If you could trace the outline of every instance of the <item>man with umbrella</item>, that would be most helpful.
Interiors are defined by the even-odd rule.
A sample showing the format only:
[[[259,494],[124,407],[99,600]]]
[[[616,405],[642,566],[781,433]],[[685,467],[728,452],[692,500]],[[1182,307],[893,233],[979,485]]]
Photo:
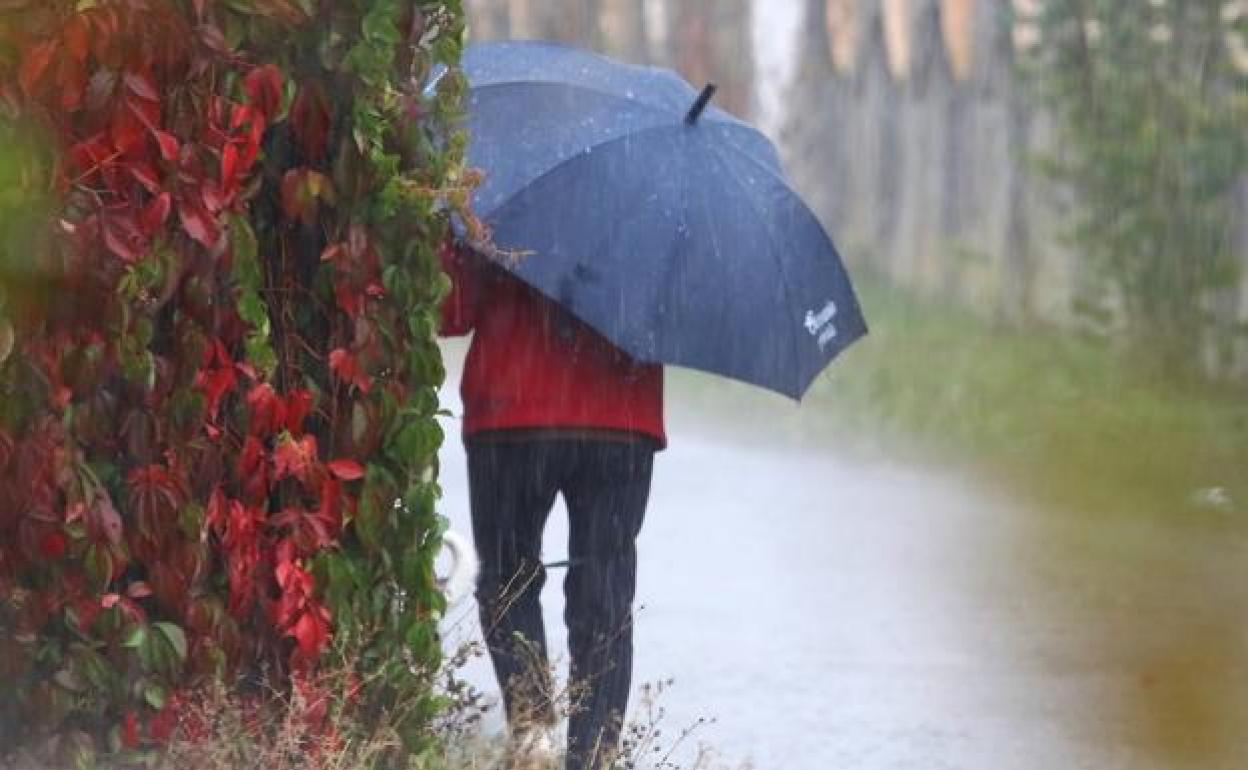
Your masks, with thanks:
[[[540,724],[553,718],[537,686],[523,685],[525,655],[546,670],[539,601],[541,527],[557,493],[564,494],[570,513],[571,564],[565,584],[573,681],[582,687],[582,701],[570,720],[568,770],[599,769],[616,748],[631,676],[630,617],[636,570],[635,540],[646,507],[653,453],[665,445],[662,412],[662,363],[715,372],[799,398],[832,359],[867,331],[857,301],[830,237],[785,179],[774,146],[761,133],[710,104],[713,86],[698,92],[671,71],[627,65],[583,50],[548,43],[507,41],[469,46],[462,65],[469,82],[469,164],[486,172],[471,202],[499,249],[524,253],[518,260],[488,260],[456,248],[444,257],[455,284],[444,315],[448,332],[475,330],[462,384],[472,515],[482,570],[478,594],[489,645],[514,728],[526,703]]]
[[[481,564],[477,593],[482,625],[513,730],[513,754],[537,750],[556,720],[547,663],[540,595],[546,574],[541,558],[542,531],[557,494],[563,494],[569,515],[569,563],[564,584],[573,699],[569,725],[569,770],[598,767],[615,749],[629,693],[632,659],[631,609],[636,577],[636,543],[649,495],[653,454],[664,445],[662,367],[637,362],[551,301],[470,250],[451,247],[443,254],[454,287],[443,307],[443,332],[454,336],[474,332],[461,383],[474,540]]]

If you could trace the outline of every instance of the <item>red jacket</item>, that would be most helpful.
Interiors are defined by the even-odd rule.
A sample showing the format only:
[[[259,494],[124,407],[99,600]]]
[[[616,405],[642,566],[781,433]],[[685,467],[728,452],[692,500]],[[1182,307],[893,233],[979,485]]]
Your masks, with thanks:
[[[442,251],[443,266],[451,277],[453,288],[442,307],[442,334],[456,336],[474,332],[461,379],[465,438],[486,431],[521,428],[571,428],[621,431],[646,435],[665,445],[662,366],[637,362],[552,301],[470,250],[448,247]]]

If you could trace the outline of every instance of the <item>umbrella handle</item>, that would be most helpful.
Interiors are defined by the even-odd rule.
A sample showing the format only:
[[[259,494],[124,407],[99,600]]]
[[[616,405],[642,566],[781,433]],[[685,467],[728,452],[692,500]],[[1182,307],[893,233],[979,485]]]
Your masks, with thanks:
[[[695,124],[708,104],[718,87],[713,83],[708,83],[700,94],[695,102],[690,109],[685,118],[685,123],[691,126]]]

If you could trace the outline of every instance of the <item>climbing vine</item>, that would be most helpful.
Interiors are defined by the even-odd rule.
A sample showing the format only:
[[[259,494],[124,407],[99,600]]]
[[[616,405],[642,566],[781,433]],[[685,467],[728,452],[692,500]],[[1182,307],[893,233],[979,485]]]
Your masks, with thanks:
[[[464,85],[454,70],[427,90],[432,69],[458,61],[463,29],[458,0],[11,0],[0,5],[0,129],[9,151],[0,161],[4,238],[0,260],[0,676],[0,747],[48,745],[78,761],[99,751],[138,752],[166,740],[197,685],[217,680],[316,693],[326,659],[345,660],[361,677],[350,697],[365,714],[405,702],[407,749],[427,745],[427,722],[439,707],[428,681],[440,658],[435,621],[443,608],[431,566],[440,542],[435,453],[443,437],[435,420],[443,371],[435,340],[436,308],[447,287],[436,257],[452,209],[463,204],[462,139],[453,129]]]

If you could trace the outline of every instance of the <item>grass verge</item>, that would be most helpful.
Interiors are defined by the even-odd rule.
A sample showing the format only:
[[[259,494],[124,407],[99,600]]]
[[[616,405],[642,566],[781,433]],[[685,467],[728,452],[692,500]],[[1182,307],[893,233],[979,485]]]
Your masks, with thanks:
[[[1048,327],[992,324],[966,311],[923,300],[869,277],[858,287],[872,333],[853,347],[811,390],[806,403],[842,430],[861,435],[875,435],[963,459],[998,474],[1027,493],[1064,506],[1171,514],[1183,511],[1244,512],[1248,494],[1248,405],[1243,386],[1180,382],[1128,358],[1105,343]]]

